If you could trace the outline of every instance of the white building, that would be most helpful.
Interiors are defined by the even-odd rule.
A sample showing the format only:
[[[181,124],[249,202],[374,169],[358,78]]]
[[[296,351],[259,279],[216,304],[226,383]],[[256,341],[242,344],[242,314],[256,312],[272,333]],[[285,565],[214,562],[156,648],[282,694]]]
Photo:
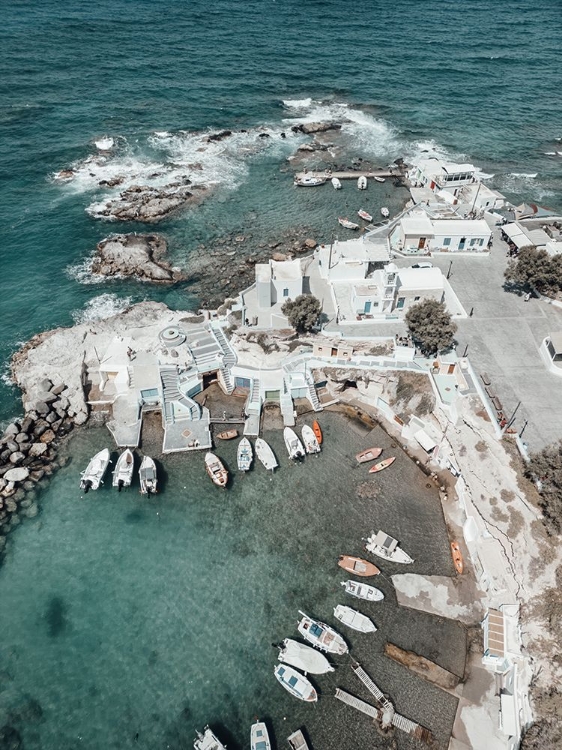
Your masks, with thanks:
[[[436,158],[421,160],[413,166],[408,175],[413,187],[426,187],[435,192],[442,190],[446,190],[457,196],[463,186],[477,182],[481,171],[473,165],[466,163],[462,164],[446,163]]]
[[[271,260],[267,263],[255,265],[257,298],[258,308],[266,309],[290,299],[294,300],[298,296],[303,293],[303,275],[300,259],[289,261],[277,261]]]
[[[476,213],[484,211],[492,211],[500,209],[504,207],[506,202],[505,196],[481,182],[465,185],[459,193],[458,198],[459,202],[468,206],[470,210]]]
[[[314,256],[318,263],[321,278],[331,281],[358,280],[366,278],[370,271],[382,266],[390,261],[390,246],[387,237],[372,237],[365,235],[360,238],[344,241],[335,241],[329,246],[321,246],[316,249]]]
[[[549,240],[545,245],[545,248],[547,252],[551,257],[562,254],[562,241]]]
[[[491,238],[491,230],[486,221],[456,218],[452,219],[431,219],[425,211],[419,209],[413,211],[399,221],[391,236],[391,245],[398,250],[405,253],[457,252],[477,252],[486,251]]]

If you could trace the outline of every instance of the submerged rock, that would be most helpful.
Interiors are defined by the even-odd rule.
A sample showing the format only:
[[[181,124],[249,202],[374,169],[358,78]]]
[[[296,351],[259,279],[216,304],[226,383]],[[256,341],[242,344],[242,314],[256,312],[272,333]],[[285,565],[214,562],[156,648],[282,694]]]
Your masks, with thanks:
[[[185,279],[184,274],[178,269],[171,266],[164,258],[167,251],[167,244],[165,239],[157,234],[134,234],[113,235],[101,241],[98,245],[92,268],[94,273],[106,276],[130,276],[144,280],[163,283],[171,283]]]

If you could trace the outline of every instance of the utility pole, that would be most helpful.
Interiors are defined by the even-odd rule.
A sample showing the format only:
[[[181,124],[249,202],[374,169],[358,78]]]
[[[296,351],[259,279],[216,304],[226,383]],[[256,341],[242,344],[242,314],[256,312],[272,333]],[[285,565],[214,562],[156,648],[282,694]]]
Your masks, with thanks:
[[[331,238],[329,255],[328,272],[331,268],[331,266],[332,252],[334,236],[332,231],[331,236]]]
[[[451,271],[453,262],[451,259],[448,271],[446,277],[446,279],[449,279],[451,275]]]
[[[508,429],[513,423],[515,419],[516,412],[517,412],[521,404],[521,401],[519,401],[512,414],[510,419],[508,421],[505,426],[504,431]]]
[[[464,359],[467,355],[467,353],[469,346],[467,343],[465,346],[464,354],[463,352],[463,357]]]
[[[482,182],[479,182],[478,188],[471,208],[471,214],[474,210],[475,205],[481,186],[482,186]]]
[[[524,431],[528,423],[528,420],[525,420],[524,424],[519,433],[519,437],[522,437]]]

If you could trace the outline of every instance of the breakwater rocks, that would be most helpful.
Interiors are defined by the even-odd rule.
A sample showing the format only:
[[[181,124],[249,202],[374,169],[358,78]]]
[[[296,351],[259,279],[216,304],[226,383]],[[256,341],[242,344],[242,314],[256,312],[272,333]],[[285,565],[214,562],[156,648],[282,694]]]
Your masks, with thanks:
[[[100,203],[94,204],[87,209],[89,214],[95,217],[121,221],[134,221],[148,223],[156,223],[173,213],[189,205],[198,204],[203,200],[209,190],[203,186],[192,186],[190,179],[186,177],[179,181],[175,181],[160,187],[148,185],[134,185],[122,191],[118,196],[108,198]]]
[[[172,267],[164,258],[167,251],[167,242],[162,236],[155,234],[119,234],[111,236],[99,242],[92,265],[92,272],[108,277],[123,276],[136,278],[142,281],[148,281],[160,283],[172,283],[185,280],[185,276],[180,269]]]

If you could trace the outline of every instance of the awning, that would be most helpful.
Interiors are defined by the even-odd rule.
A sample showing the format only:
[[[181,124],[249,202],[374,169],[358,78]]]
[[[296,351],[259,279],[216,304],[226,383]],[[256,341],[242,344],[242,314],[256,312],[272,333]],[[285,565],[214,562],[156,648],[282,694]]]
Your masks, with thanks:
[[[422,429],[421,429],[415,433],[414,436],[417,441],[422,447],[426,452],[431,453],[437,445],[437,443]]]

